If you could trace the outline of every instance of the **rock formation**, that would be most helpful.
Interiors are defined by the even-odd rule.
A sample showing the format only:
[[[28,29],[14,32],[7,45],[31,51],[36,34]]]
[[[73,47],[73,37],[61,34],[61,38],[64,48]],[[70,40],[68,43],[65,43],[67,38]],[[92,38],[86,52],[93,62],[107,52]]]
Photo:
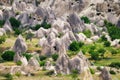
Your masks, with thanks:
[[[15,53],[21,53],[19,54],[26,52],[27,48],[27,46],[22,36],[20,35],[19,35],[15,42],[14,46],[13,47],[13,51],[17,52]]]

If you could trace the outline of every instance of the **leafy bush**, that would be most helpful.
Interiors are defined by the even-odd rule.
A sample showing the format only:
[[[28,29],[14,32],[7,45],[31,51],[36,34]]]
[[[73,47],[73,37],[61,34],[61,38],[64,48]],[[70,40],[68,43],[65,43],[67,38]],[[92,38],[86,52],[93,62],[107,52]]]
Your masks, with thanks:
[[[112,55],[117,54],[117,50],[113,49],[110,50],[110,51]]]
[[[82,42],[78,42],[80,48],[85,44]]]
[[[118,68],[119,70],[120,66],[120,62],[113,62],[108,66]]]
[[[18,78],[19,77],[22,75],[20,72],[16,72],[15,74]]]
[[[106,20],[104,22],[110,36],[112,40],[116,39],[120,39],[120,28],[111,23]]]
[[[6,79],[7,80],[13,80],[13,76],[9,73],[5,75]]]
[[[84,16],[82,16],[81,19],[82,20],[85,22],[83,23],[90,24],[90,21],[88,17]]]
[[[30,42],[34,36],[34,34],[30,32],[26,34],[26,40],[30,39]]]
[[[16,52],[10,51],[6,51],[2,54],[1,58],[2,56],[3,60],[8,61],[13,61],[13,60],[15,53]]]
[[[91,68],[89,68],[91,73],[91,74],[95,74],[95,70]]]
[[[105,47],[110,47],[111,43],[109,41],[105,41],[104,44]]]
[[[99,60],[99,53],[96,51],[90,51],[91,57],[91,59],[95,60]]]
[[[80,47],[79,48],[79,43],[76,41],[74,41],[70,44],[69,49],[72,51],[78,51]]]
[[[4,20],[0,20],[0,28],[3,27],[3,26],[5,22]]]
[[[40,25],[45,29],[47,29],[51,28],[51,24],[49,24],[45,21],[42,21],[44,22]]]
[[[96,49],[96,45],[95,47],[94,45],[90,47],[90,50],[95,50]]]
[[[0,36],[0,44],[1,44],[6,41],[6,37],[4,36]]]
[[[17,28],[13,31],[15,31],[15,35],[17,35],[22,34],[22,30],[21,29],[17,29]]]
[[[48,58],[46,56],[42,56],[42,55],[38,58],[40,58],[40,61],[46,60]]]
[[[37,30],[42,27],[45,29],[47,29],[51,28],[51,24],[50,24],[45,21],[44,20],[42,24],[38,24],[34,27],[31,29],[36,30]]]
[[[76,69],[72,70],[72,71],[71,75],[74,80],[77,80],[78,76],[79,73],[77,69]]]
[[[55,62],[58,58],[60,56],[57,54],[53,54],[52,57],[52,58]]]
[[[101,54],[101,55],[103,58],[106,51],[104,48],[101,48],[97,51]]]
[[[89,38],[93,35],[92,34],[90,30],[86,30],[82,32]]]
[[[25,58],[29,61],[32,56],[31,54],[27,53],[25,53],[21,54],[25,57],[27,57]]]
[[[38,24],[34,27],[34,30],[38,30],[41,26],[42,25]]]
[[[115,75],[117,73],[115,71],[111,70],[109,71],[111,75],[112,74]]]
[[[45,66],[46,62],[47,61],[41,61],[39,62],[40,66]]]
[[[99,66],[98,65],[97,70],[101,71],[103,69]]]
[[[12,16],[9,20],[14,30],[17,28],[19,28],[19,27],[21,24],[22,23],[13,17]]]
[[[17,61],[16,63],[19,67],[20,65],[21,67],[22,63],[21,61]]]
[[[107,37],[106,39],[105,35],[102,35],[101,37],[101,41],[107,41]]]

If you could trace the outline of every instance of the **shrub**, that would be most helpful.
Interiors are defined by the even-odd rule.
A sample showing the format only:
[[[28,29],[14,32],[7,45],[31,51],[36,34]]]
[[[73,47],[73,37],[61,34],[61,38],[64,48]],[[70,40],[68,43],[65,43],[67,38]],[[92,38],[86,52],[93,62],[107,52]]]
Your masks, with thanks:
[[[72,51],[78,51],[80,47],[79,48],[79,43],[76,41],[74,41],[70,44],[69,49]]]
[[[42,25],[38,24],[34,27],[34,30],[38,30],[41,26]]]
[[[41,61],[39,62],[40,66],[45,66],[46,62],[47,61]]]
[[[22,23],[13,17],[12,16],[9,20],[11,24],[11,25],[15,31],[16,28],[20,28],[19,27],[21,24]]]
[[[52,57],[52,58],[55,62],[58,58],[60,56],[57,54],[53,54]]]
[[[105,49],[101,48],[98,50],[98,54],[99,52],[101,56],[104,57],[104,55],[106,51]]]
[[[91,74],[95,74],[95,70],[91,68],[89,68],[91,73]]]
[[[6,79],[7,80],[13,80],[13,76],[9,73],[5,75]]]
[[[46,60],[48,58],[45,56],[40,55],[42,56],[39,57],[41,61]]]
[[[31,29],[36,30],[37,30],[42,27],[45,29],[47,29],[51,28],[51,24],[49,24],[45,21],[43,21],[42,24],[38,24],[34,27]]]
[[[104,44],[105,47],[110,47],[111,43],[109,41],[105,41]]]
[[[86,30],[82,32],[89,38],[93,35],[92,34],[90,30]]]
[[[120,66],[120,62],[113,62],[108,66],[118,68],[119,70]]]
[[[47,72],[47,73],[45,74],[49,76],[54,74],[54,70],[51,70]]]
[[[96,51],[91,51],[90,55],[91,53],[91,59],[95,60],[99,60],[99,53]]]
[[[21,61],[17,61],[16,63],[19,67],[20,65],[21,67],[22,63]]]
[[[88,17],[84,16],[82,16],[81,19],[82,20],[85,22],[83,23],[90,24],[90,21]]]
[[[117,54],[117,50],[113,49],[111,49],[111,53],[112,55]]]
[[[97,70],[101,71],[103,69],[99,66],[98,65]]]
[[[92,46],[91,45],[90,50],[95,50],[96,48],[96,46]]]
[[[78,76],[79,73],[77,69],[76,69],[72,70],[72,71],[71,75],[74,80],[77,80]]]
[[[3,27],[3,26],[5,22],[4,20],[0,20],[0,28]]]
[[[104,22],[110,36],[112,40],[116,39],[120,39],[120,28],[113,24],[105,20]]]
[[[104,34],[103,36],[102,34],[101,39],[103,41],[107,41],[107,39]]]
[[[25,53],[21,54],[25,57],[27,57],[25,58],[29,61],[32,56],[31,54],[27,53]]]
[[[19,77],[22,75],[20,72],[16,72],[15,74],[18,78]]]
[[[3,60],[8,61],[13,61],[13,60],[15,53],[16,52],[10,51],[6,51],[2,54],[1,58],[2,56]]]
[[[115,71],[111,70],[109,71],[111,75],[112,74],[115,75],[117,73]]]
[[[32,41],[32,39],[34,36],[34,34],[30,32],[26,34],[26,40],[30,39],[28,40]]]
[[[44,22],[40,25],[45,29],[47,29],[51,28],[51,24],[49,24],[45,21],[42,21]]]
[[[6,41],[6,40],[5,36],[0,36],[0,44],[1,44]]]
[[[14,31],[16,32],[13,34],[17,35],[22,34],[22,30],[21,29],[17,29],[17,27]]]
[[[80,48],[85,44],[82,42],[78,42]]]

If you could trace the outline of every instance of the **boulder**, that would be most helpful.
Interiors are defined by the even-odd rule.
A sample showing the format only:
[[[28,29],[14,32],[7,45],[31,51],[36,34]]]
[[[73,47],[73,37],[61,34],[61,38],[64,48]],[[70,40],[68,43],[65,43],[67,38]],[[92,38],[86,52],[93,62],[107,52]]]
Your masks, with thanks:
[[[69,70],[70,62],[68,56],[66,54],[63,54],[59,55],[59,57],[56,63],[56,64],[55,68],[57,73],[66,74],[70,74],[70,68]]]
[[[3,28],[6,32],[12,32],[12,30],[13,32],[12,27],[10,23],[9,20],[7,20],[4,25]]]
[[[26,43],[21,35],[19,35],[15,42],[13,47],[13,51],[15,51],[17,53],[23,53],[27,51],[27,47]]]
[[[111,46],[115,46],[119,45],[120,40],[119,39],[115,39],[115,40],[111,42]]]
[[[24,26],[28,25],[30,20],[29,17],[28,13],[22,13],[24,14],[20,14],[20,16],[18,18],[19,22],[20,21],[23,26]]]
[[[28,62],[28,65],[31,66],[38,68],[40,67],[39,63],[38,62],[35,58],[32,57]]]
[[[108,70],[106,69],[108,68],[103,68],[100,75],[101,80],[112,80],[112,79]]]
[[[97,41],[101,38],[98,36],[93,36],[92,35],[91,40],[96,41]]]

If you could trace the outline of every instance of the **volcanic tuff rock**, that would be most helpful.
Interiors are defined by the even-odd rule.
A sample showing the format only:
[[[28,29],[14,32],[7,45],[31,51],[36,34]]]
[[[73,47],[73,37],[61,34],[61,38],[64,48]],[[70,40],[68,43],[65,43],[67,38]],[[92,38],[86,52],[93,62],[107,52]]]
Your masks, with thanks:
[[[13,51],[15,51],[15,52],[20,54],[26,52],[27,48],[27,46],[22,36],[20,35],[19,35],[15,42],[14,46],[13,47]]]
[[[101,79],[102,80],[112,80],[112,79],[109,72],[106,68],[103,68],[100,75]]]

